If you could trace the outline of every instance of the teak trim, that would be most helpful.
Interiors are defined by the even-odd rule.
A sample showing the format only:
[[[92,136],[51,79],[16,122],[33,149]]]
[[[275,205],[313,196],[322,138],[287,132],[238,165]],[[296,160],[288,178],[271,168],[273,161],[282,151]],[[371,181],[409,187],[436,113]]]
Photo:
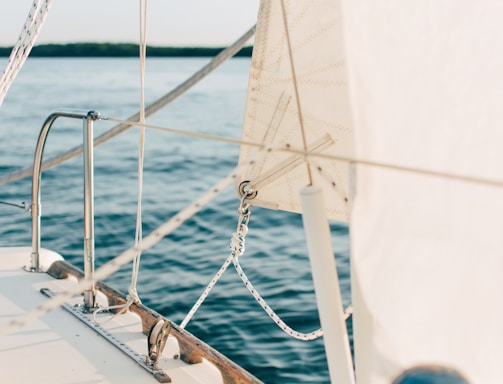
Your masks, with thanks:
[[[262,382],[226,357],[185,330],[171,322],[171,328],[170,335],[176,338],[178,342],[180,350],[180,358],[185,362],[189,364],[201,363],[203,358],[218,368],[225,384],[262,384]],[[80,280],[84,277],[84,272],[78,268],[66,261],[55,261],[47,271],[50,276],[57,279],[64,279],[72,276]],[[143,334],[148,335],[149,331],[159,318],[163,318],[166,321],[171,321],[144,305],[135,303],[130,306],[130,311],[139,315],[142,321]],[[127,302],[126,295],[114,289],[102,282],[96,282],[96,288],[104,294],[107,298],[110,306],[123,304]]]

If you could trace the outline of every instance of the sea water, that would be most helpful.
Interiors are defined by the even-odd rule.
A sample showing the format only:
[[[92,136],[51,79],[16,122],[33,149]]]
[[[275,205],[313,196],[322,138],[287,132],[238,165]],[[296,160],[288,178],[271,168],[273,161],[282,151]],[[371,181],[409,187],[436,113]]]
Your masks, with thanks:
[[[28,59],[0,108],[0,139],[1,145],[0,180],[15,171],[32,165],[35,146],[41,126],[49,113],[58,108],[74,108],[99,111],[103,116],[124,120],[137,113],[140,107],[140,76],[138,59],[54,58]],[[266,383],[329,383],[329,377],[322,339],[307,342],[293,339],[282,331],[257,304],[231,266],[218,283],[188,325],[187,329]],[[237,224],[239,200],[233,187],[229,187],[175,231],[141,256],[138,292],[143,303],[179,324],[230,253],[229,243]],[[245,272],[266,301],[289,326],[301,332],[310,332],[320,327],[307,250],[300,215],[256,208],[252,212],[245,253],[240,259]],[[144,237],[208,190],[236,166],[239,148],[234,144],[215,142],[147,129],[145,145],[142,200],[141,201]],[[95,230],[96,264],[97,268],[134,244],[138,195],[138,159],[140,130],[135,127],[96,148],[94,157],[95,191]],[[147,119],[147,124],[239,139],[241,134],[250,60],[241,58],[230,60],[178,99]],[[43,173],[41,188],[42,212],[41,227],[42,247],[55,250],[82,269],[83,263],[83,159],[79,156]],[[145,79],[145,104],[150,104],[168,92],[204,65],[209,59],[156,58],[147,60]],[[0,245],[31,245],[31,216],[20,209],[0,204]],[[47,140],[44,158],[49,158],[82,143],[82,120],[58,119]],[[349,245],[346,226],[334,222],[331,226],[344,303],[349,305]],[[31,202],[31,177],[0,186],[0,201],[12,203]],[[126,293],[130,283],[131,269],[130,263],[105,282]],[[97,121],[94,128],[96,137],[116,124],[110,121]]]

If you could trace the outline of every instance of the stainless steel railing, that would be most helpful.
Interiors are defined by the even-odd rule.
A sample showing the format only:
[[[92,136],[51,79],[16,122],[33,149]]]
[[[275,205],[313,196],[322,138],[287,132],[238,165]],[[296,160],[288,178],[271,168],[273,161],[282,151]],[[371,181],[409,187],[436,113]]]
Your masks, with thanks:
[[[93,279],[94,271],[94,193],[93,148],[93,121],[100,119],[100,114],[94,111],[67,109],[60,109],[53,112],[46,118],[39,135],[34,157],[32,177],[32,202],[31,206],[32,224],[32,243],[31,264],[26,269],[33,272],[37,272],[41,271],[40,259],[40,245],[41,241],[40,226],[41,211],[40,194],[42,160],[45,145],[48,134],[54,122],[57,118],[62,117],[84,120],[83,132],[84,162],[84,271],[86,279]],[[96,306],[96,299],[95,287],[94,284],[91,288],[84,292],[84,304],[86,308],[91,309]]]

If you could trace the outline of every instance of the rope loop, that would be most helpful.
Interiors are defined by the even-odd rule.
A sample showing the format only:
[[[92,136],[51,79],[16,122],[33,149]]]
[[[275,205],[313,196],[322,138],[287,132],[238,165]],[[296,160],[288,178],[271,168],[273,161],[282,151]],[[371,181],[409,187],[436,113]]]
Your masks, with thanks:
[[[238,188],[241,195],[241,201],[238,210],[240,217],[238,221],[236,232],[232,235],[230,247],[232,261],[237,272],[242,281],[257,302],[269,316],[284,332],[297,339],[302,340],[313,340],[324,335],[321,329],[308,333],[297,332],[290,327],[276,314],[250,282],[239,263],[238,257],[244,255],[245,249],[245,238],[248,232],[248,225],[251,214],[249,200],[255,198],[257,193],[254,189],[250,187],[248,181],[243,181]]]
[[[243,255],[245,251],[245,237],[248,231],[248,227],[246,225],[242,224],[238,225],[238,229],[237,232],[233,233],[231,240],[230,246],[232,254],[234,257],[238,257]]]
[[[269,316],[284,332],[297,339],[306,341],[315,339],[322,336],[324,332],[320,329],[307,333],[303,333],[295,331],[284,322],[272,309],[262,297],[249,280],[239,263],[239,256],[243,255],[245,251],[245,239],[248,232],[248,224],[251,216],[250,205],[246,200],[255,196],[257,193],[250,189],[246,189],[240,187],[240,192],[242,192],[242,196],[238,212],[240,215],[236,230],[233,234],[230,243],[231,252],[220,269],[208,285],[180,325],[180,329],[186,326],[230,264],[233,263],[238,274],[244,284],[261,307]]]

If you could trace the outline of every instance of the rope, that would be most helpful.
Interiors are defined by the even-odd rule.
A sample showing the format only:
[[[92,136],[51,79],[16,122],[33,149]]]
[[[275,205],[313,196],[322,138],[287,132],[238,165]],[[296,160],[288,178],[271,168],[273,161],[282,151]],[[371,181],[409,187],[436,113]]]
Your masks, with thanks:
[[[183,94],[234,55],[242,48],[253,35],[255,31],[255,26],[253,26],[231,45],[222,51],[217,55],[208,63],[190,77],[175,88],[145,108],[145,117],[149,117],[160,110]],[[98,146],[138,124],[140,116],[140,111],[127,119],[127,121],[134,121],[134,124],[129,123],[125,124],[118,124],[94,139],[94,146]],[[83,150],[82,144],[53,157],[43,162],[41,169],[44,171],[62,163],[81,154]],[[16,171],[12,172],[0,179],[0,185],[21,179],[32,175],[32,167],[27,167]]]
[[[180,328],[184,329],[186,326],[203,303],[213,288],[220,279],[225,272],[232,261],[233,257],[231,254],[225,261],[218,271],[212,279],[198,299],[195,303],[179,326]]]
[[[239,262],[239,256],[243,255],[245,251],[245,238],[248,232],[248,225],[250,218],[250,205],[246,203],[247,199],[254,191],[249,190],[243,194],[238,212],[240,213],[240,218],[238,222],[236,231],[232,236],[230,246],[231,252],[218,271],[188,313],[180,325],[180,328],[184,329],[196,312],[225,272],[230,264],[232,262],[239,276],[251,294],[262,308],[278,326],[282,330],[293,338],[304,341],[308,341],[316,339],[324,335],[321,328],[317,330],[307,333],[298,332],[286,324],[267,303],[266,301],[255,288],[244,272]],[[345,320],[347,320],[352,312],[352,308],[348,307],[345,312]]]
[[[245,201],[245,198],[249,195],[245,193],[243,199],[242,197],[240,207],[238,210],[241,216],[237,226],[237,230],[233,235],[231,242],[231,248],[233,251],[225,261],[188,313],[180,325],[180,328],[185,328],[188,323],[207,297],[213,288],[225,272],[232,261],[235,253],[244,254],[244,238],[246,235],[248,222],[250,217],[249,206]]]
[[[296,148],[286,144],[280,147],[269,148],[268,151],[281,151],[288,152],[310,158],[316,158],[327,159],[349,163],[398,171],[415,173],[427,176],[438,177],[478,184],[493,186],[498,187],[503,187],[503,180],[484,178],[446,172],[439,170],[411,167],[354,157],[329,154],[319,152],[314,148],[308,148],[307,152],[300,148]],[[149,124],[144,124],[145,128],[153,129],[185,136],[233,144],[263,148],[263,144],[258,142],[236,139],[220,136],[181,130],[167,127],[163,127]],[[113,118],[107,118],[110,120],[120,122],[122,124],[137,125],[137,122],[120,120]],[[0,179],[0,185],[4,182]]]
[[[0,105],[1,105],[11,85],[30,53],[42,27],[45,21],[51,4],[51,0],[35,0],[32,4],[26,20],[16,43],[11,52],[8,62],[0,80]]]
[[[115,305],[111,306],[103,307],[99,307],[95,310],[92,313],[92,318],[94,323],[98,325],[103,325],[107,323],[117,316],[124,314],[134,302],[133,300],[128,298],[127,302],[124,304]],[[120,309],[121,310],[113,314],[113,316],[109,316],[106,320],[102,321],[98,321],[97,316],[100,313],[109,311],[115,309]]]
[[[294,338],[305,341],[317,339],[323,335],[323,332],[321,328],[309,333],[303,333],[294,330],[285,323],[267,303],[255,288],[247,277],[239,263],[239,257],[243,255],[245,250],[245,240],[248,230],[248,224],[250,216],[249,206],[244,206],[245,199],[250,194],[251,190],[244,194],[243,195],[242,201],[240,209],[243,213],[241,213],[241,217],[238,224],[238,230],[233,236],[231,242],[231,258],[236,271],[246,287],[258,303],[262,308],[278,326],[282,330],[289,335]]]
[[[503,187],[503,180],[479,177],[468,175],[459,174],[438,170],[398,165],[400,164],[389,163],[354,157],[329,154],[318,152],[314,152],[309,147],[307,152],[302,149],[293,147],[287,144],[280,147],[269,148],[268,151],[283,151],[309,158],[315,158],[326,159],[360,165],[410,173],[414,173],[422,175],[460,181],[464,182],[491,186],[500,188]],[[246,146],[263,147],[262,143],[225,137],[200,133],[185,131],[172,128],[157,126],[155,125],[145,124],[146,128],[192,137]],[[131,122],[110,118],[109,120],[121,122],[121,124],[138,124],[135,122]],[[0,186],[4,180],[0,179]]]
[[[314,158],[327,159],[360,165],[410,173],[414,173],[422,175],[447,179],[502,188],[503,186],[503,179],[493,179],[460,174],[438,170],[406,166],[402,165],[371,160],[362,158],[329,154],[319,152],[312,149],[308,148],[307,152],[300,148],[291,147],[288,143],[280,147],[268,148],[269,151],[282,151],[300,155],[307,158]],[[214,135],[193,132],[148,124],[144,124],[145,128],[153,129],[186,136],[239,145],[252,146],[259,148],[265,148],[262,143]],[[138,122],[110,118],[106,119],[119,122],[125,125],[138,125]],[[0,185],[19,179],[9,180],[6,178],[0,180]]]
[[[304,333],[296,331],[287,325],[275,312],[267,303],[260,294],[255,288],[244,272],[240,264],[239,263],[238,256],[235,255],[232,259],[235,268],[239,276],[243,282],[246,287],[258,303],[262,308],[278,326],[281,329],[286,333],[292,337],[299,340],[307,341],[316,339],[323,336],[323,332],[321,328],[314,331],[308,333]]]
[[[133,259],[131,278],[131,282],[128,291],[127,300],[124,304],[100,308],[93,313],[93,321],[98,324],[96,315],[101,312],[121,308],[117,313],[106,321],[107,322],[116,316],[125,313],[133,303],[141,303],[137,290],[137,283],[138,279],[141,254],[140,245],[142,238],[142,205],[143,183],[144,156],[145,144],[145,129],[144,125],[145,121],[145,72],[146,50],[147,1],[140,0],[140,22],[139,20],[140,29],[139,33],[140,37],[139,51],[140,65],[140,122],[138,165],[138,184],[137,186],[138,192],[136,226],[134,246],[136,253]]]
[[[142,202],[144,157],[145,143],[145,130],[144,126],[145,120],[145,72],[146,50],[147,1],[140,0],[140,86],[141,90],[140,99],[140,132],[139,143],[138,166],[138,199],[137,206],[136,229],[134,246],[137,250],[137,254],[133,260],[131,283],[128,292],[128,302],[132,301],[137,303],[141,302],[137,293],[137,282],[138,278],[141,253],[139,249],[142,238]]]

